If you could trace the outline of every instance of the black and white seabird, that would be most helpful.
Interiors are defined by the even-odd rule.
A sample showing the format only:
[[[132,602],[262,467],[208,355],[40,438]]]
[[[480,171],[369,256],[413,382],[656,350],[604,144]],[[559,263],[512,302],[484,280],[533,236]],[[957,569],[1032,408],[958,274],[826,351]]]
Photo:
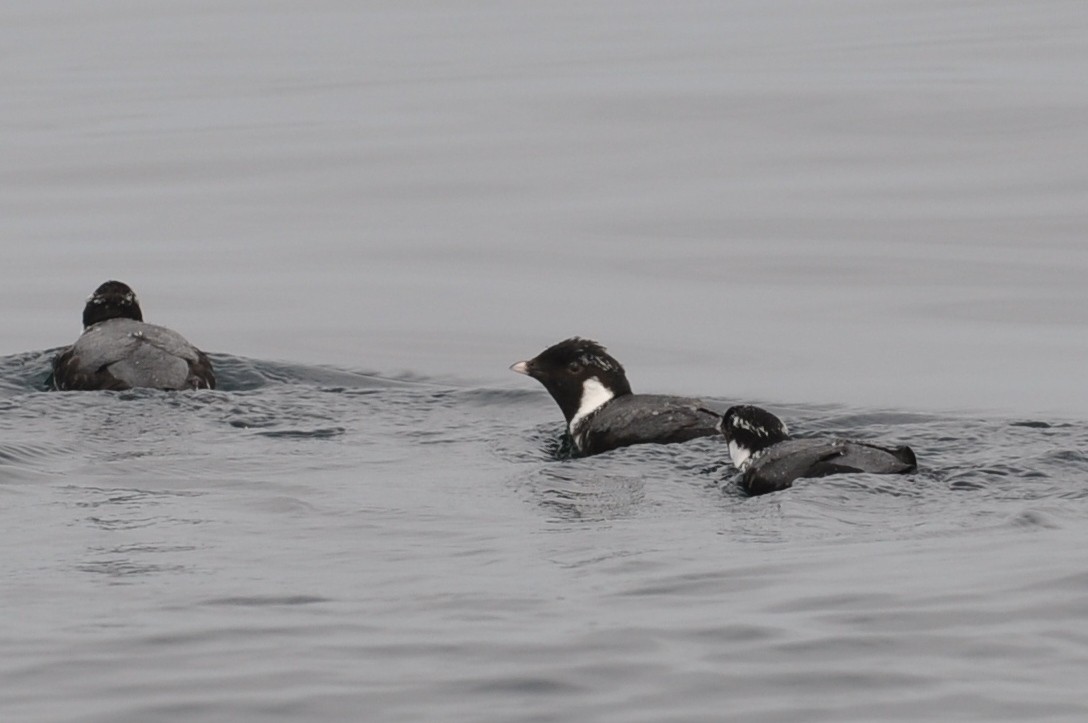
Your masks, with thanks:
[[[797,478],[810,478],[842,473],[898,474],[914,472],[918,467],[914,452],[907,446],[887,448],[866,442],[836,439],[791,439],[787,427],[778,417],[759,407],[744,405],[731,407],[721,419],[720,428],[727,442],[731,460],[740,473],[739,480],[743,489],[753,496],[789,488]]]
[[[143,322],[141,308],[131,287],[117,281],[107,281],[98,287],[86,303],[83,314],[84,331],[74,344],[60,352],[53,360],[53,387],[59,390],[122,390],[134,388],[151,388],[169,390],[215,388],[216,382],[211,363],[206,354],[195,347],[174,330]]]
[[[633,394],[622,365],[597,342],[574,337],[553,345],[532,359],[515,363],[510,370],[533,377],[547,389],[564,414],[575,450],[582,455],[591,455],[630,445],[648,443],[675,443],[717,434],[718,414],[704,408],[704,403],[697,399],[673,396]]]

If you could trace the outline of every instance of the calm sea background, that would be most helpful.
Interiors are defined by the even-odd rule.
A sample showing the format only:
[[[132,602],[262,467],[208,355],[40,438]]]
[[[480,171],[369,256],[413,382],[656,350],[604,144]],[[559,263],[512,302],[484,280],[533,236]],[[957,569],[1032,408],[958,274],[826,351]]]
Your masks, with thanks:
[[[0,5],[0,306],[0,720],[41,721],[1080,721],[1088,717],[1088,159],[1088,15],[1082,1],[490,2],[44,1]],[[555,458],[561,415],[541,387],[506,368],[573,334],[599,339],[624,363],[636,391],[702,395],[715,406],[758,401],[805,434],[838,434],[912,445],[923,469],[909,477],[838,476],[752,500],[738,493],[720,440],[632,448],[578,461]],[[111,277],[134,286],[149,321],[171,326],[214,355],[222,389],[206,393],[44,393],[52,351],[77,337],[84,298]]]

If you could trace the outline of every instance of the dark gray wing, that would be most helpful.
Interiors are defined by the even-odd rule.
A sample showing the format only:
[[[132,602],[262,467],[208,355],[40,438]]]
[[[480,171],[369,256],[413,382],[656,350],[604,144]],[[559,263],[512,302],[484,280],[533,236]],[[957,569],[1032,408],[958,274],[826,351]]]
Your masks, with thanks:
[[[575,444],[583,454],[594,454],[629,445],[649,443],[665,444],[683,442],[699,437],[718,435],[717,425],[721,416],[706,409],[704,403],[699,399],[661,395],[625,395],[608,402],[586,420],[579,430]]]
[[[865,442],[845,440],[835,442],[841,446],[841,454],[825,462],[828,466],[828,472],[818,465],[813,474],[805,475],[811,477],[824,476],[841,472],[860,472],[874,474],[897,474],[913,472],[917,470],[917,461],[913,450],[906,445],[889,448]]]
[[[86,365],[80,357],[76,345],[72,345],[61,352],[52,361],[52,385],[55,390],[124,390],[132,387],[111,374],[107,366],[94,367]]]
[[[864,442],[844,440],[792,439],[778,443],[760,454],[740,477],[741,485],[749,494],[756,495],[788,488],[796,479],[828,476],[833,474],[848,473],[892,474],[913,472],[918,468],[914,452],[907,446],[887,448]]]
[[[125,389],[143,387],[163,389],[215,388],[215,380],[210,361],[204,353],[194,347],[181,335],[167,328],[128,319],[112,319],[95,325],[85,331],[73,345],[59,354],[54,361],[54,386],[59,389]]]

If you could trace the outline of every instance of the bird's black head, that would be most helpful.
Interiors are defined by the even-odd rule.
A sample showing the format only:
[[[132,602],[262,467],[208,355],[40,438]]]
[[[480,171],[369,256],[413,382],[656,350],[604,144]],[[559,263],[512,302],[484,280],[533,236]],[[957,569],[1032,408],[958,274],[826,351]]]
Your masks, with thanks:
[[[744,469],[752,456],[764,449],[789,438],[788,428],[778,417],[759,407],[748,405],[730,407],[724,414],[719,427],[725,437],[733,464],[739,469]]]
[[[630,394],[631,390],[622,365],[606,352],[605,348],[595,341],[574,337],[551,346],[532,359],[511,365],[511,370],[533,377],[542,383],[562,410],[568,424],[581,412],[582,416],[609,399]]]
[[[83,324],[85,329],[93,325],[106,320],[116,318],[126,318],[139,321],[143,321],[141,310],[135,294],[128,285],[118,281],[107,281],[98,287],[87,301],[83,314]]]

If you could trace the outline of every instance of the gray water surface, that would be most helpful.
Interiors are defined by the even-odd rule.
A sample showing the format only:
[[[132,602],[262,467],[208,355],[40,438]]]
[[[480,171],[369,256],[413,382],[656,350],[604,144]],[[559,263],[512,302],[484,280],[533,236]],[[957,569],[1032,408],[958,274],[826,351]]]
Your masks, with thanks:
[[[1074,719],[1086,711],[1080,679],[1087,649],[1082,620],[1088,597],[1082,528],[1088,511],[1088,426],[807,407],[784,409],[797,432],[910,441],[925,457],[919,474],[904,477],[840,476],[803,482],[789,492],[748,499],[734,485],[723,445],[716,439],[632,448],[578,461],[555,458],[562,425],[540,420],[553,411],[543,393],[461,388],[215,356],[224,390],[204,393],[15,393],[3,400],[5,533],[16,553],[5,556],[5,706],[13,720],[286,719],[497,720],[903,719]],[[44,365],[39,358],[7,358],[4,371]]]
[[[555,2],[73,3],[49,0],[0,6],[0,244],[0,338],[0,717],[5,721],[291,720],[611,721],[1083,720],[1088,712],[1088,585],[1086,559],[1088,276],[1088,15],[1080,2]],[[703,395],[710,403],[761,402],[803,434],[837,434],[913,446],[922,468],[905,478],[837,476],[752,500],[738,493],[719,440],[621,450],[585,460],[559,459],[560,413],[541,388],[506,367],[574,333],[601,340],[625,365],[636,391]],[[223,385],[215,393],[46,393],[51,351],[75,339],[85,296],[110,277],[136,289],[148,321],[172,327],[212,354]]]

